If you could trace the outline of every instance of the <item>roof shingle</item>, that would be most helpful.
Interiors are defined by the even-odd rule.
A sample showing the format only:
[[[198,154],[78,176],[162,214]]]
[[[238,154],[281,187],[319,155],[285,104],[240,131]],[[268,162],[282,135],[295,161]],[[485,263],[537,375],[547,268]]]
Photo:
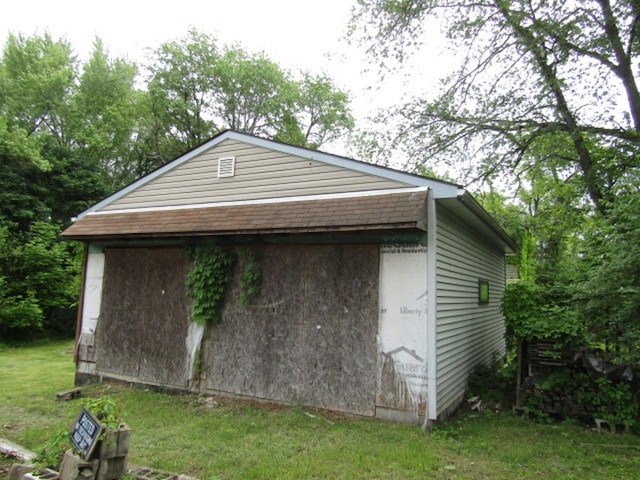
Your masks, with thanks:
[[[310,232],[339,232],[373,230],[408,229],[424,229],[426,214],[425,206],[427,191],[418,191],[338,198],[313,199],[296,201],[209,206],[204,207],[108,212],[87,214],[62,233],[64,238],[80,240],[117,238],[255,234]]]

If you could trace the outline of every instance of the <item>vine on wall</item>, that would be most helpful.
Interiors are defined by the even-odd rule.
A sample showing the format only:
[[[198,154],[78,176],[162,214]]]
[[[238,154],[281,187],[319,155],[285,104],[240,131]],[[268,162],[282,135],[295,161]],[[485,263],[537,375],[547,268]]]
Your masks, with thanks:
[[[188,255],[193,263],[186,279],[187,295],[193,300],[191,321],[201,324],[218,324],[221,320],[221,316],[228,285],[232,279],[237,258],[235,254],[219,246],[197,247],[188,250]],[[246,262],[240,278],[241,295],[240,302],[244,305],[249,305],[259,293],[262,275],[259,266],[259,260],[255,252],[249,249],[242,249],[241,254],[246,257]]]
[[[227,287],[232,278],[235,261],[235,256],[219,246],[210,247],[195,247],[189,251],[189,257],[194,262],[186,277],[187,295],[193,300],[191,320],[200,324],[216,324],[220,322],[224,299]]]
[[[260,292],[262,276],[259,266],[259,260],[257,254],[252,250],[247,249],[242,251],[246,257],[246,263],[241,276],[241,296],[240,300],[243,305],[249,305]]]

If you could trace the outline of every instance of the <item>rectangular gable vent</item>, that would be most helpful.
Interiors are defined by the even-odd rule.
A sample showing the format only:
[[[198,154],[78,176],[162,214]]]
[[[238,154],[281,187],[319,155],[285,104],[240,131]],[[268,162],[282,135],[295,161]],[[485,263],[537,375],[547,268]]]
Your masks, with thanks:
[[[218,159],[218,170],[217,174],[218,178],[229,177],[233,177],[235,174],[235,157],[226,157]]]

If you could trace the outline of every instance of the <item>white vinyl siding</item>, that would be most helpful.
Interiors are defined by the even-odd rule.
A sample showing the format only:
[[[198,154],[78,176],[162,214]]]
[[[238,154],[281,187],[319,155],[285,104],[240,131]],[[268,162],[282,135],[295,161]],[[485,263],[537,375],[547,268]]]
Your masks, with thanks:
[[[467,375],[476,364],[490,362],[495,354],[501,355],[505,352],[504,331],[504,322],[500,307],[505,281],[504,254],[479,239],[467,228],[453,217],[450,212],[441,207],[438,212],[437,260],[437,321],[436,325],[437,339],[436,351],[437,365],[437,410],[438,416],[456,406],[465,392]],[[490,296],[489,304],[478,305],[478,283],[480,279],[489,280]]]
[[[355,192],[407,187],[407,184],[331,165],[326,163],[240,142],[228,138],[219,144],[134,190],[106,206],[103,210],[187,205],[231,201],[243,201],[317,194]],[[218,178],[218,158],[235,157],[235,176],[227,178]]]

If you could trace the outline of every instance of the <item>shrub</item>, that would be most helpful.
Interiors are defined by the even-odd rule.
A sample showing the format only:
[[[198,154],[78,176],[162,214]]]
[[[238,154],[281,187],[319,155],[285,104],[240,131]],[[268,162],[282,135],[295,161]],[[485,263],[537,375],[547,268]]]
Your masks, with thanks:
[[[485,403],[492,404],[500,404],[505,405],[510,403],[515,392],[516,384],[516,371],[512,366],[500,360],[496,360],[488,365],[484,364],[480,364],[476,365],[469,375],[467,381],[467,397],[479,396]]]
[[[577,314],[572,308],[557,301],[551,294],[546,295],[543,286],[527,281],[517,281],[508,284],[505,290],[501,307],[505,318],[508,335],[516,339],[556,339],[565,343],[571,343],[581,338],[582,334],[582,327]]]

